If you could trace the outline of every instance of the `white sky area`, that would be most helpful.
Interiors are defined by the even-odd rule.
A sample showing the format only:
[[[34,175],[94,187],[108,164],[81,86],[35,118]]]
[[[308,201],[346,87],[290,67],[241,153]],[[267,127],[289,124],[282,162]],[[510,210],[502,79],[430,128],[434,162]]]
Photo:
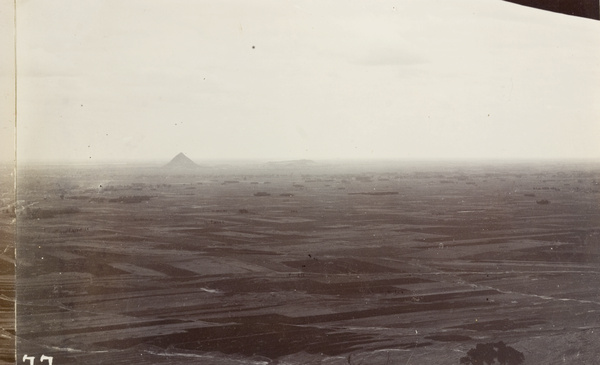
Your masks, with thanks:
[[[251,0],[52,0],[17,0],[18,120],[18,159],[24,161],[167,161],[181,151],[196,161],[207,159],[478,159],[539,159],[600,158],[600,22],[541,11],[495,0]]]

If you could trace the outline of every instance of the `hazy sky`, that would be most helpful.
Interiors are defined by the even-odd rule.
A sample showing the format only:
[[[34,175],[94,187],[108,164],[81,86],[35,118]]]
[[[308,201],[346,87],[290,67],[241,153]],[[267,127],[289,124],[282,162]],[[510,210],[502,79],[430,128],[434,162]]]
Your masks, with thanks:
[[[600,22],[545,12],[495,0],[322,0],[125,0],[23,0],[17,2],[18,107],[18,159],[43,161],[70,160],[99,162],[144,159],[167,161],[180,151],[196,160],[243,158],[275,159],[384,158],[600,158]]]

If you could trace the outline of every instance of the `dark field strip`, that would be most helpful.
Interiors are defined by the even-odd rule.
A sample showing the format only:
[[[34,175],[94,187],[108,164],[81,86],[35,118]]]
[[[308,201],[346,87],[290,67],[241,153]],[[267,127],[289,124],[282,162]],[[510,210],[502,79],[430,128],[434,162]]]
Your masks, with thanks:
[[[487,229],[480,231],[473,227],[465,227],[460,229],[454,228],[451,229],[455,234],[440,229],[431,231],[427,228],[421,229],[411,229],[401,230],[405,232],[432,234],[438,235],[435,237],[422,238],[422,242],[435,243],[442,241],[450,242],[455,241],[459,242],[451,245],[469,245],[475,243],[501,243],[509,240],[526,239],[572,242],[580,237],[575,236],[572,231],[565,230],[561,230],[556,233],[550,233],[546,232],[542,233],[538,232],[519,234],[512,232],[503,231],[499,232],[491,231]],[[461,242],[463,241],[475,241],[473,242]]]
[[[536,248],[526,248],[515,250],[509,253],[502,253],[492,254],[488,253],[469,256],[464,258],[480,262],[486,262],[486,260],[495,259],[511,260],[527,262],[560,263],[591,264],[600,262],[600,253],[597,248],[593,248],[582,244],[561,244],[554,247],[544,249]]]
[[[488,239],[482,238],[465,240],[463,239],[454,242],[452,237],[447,237],[446,239],[434,238],[426,238],[422,240],[425,242],[438,243],[442,241],[449,244],[454,247],[477,245],[478,244],[499,244],[514,241],[518,246],[518,240],[527,239],[531,239],[539,241],[544,241],[549,243],[554,242],[581,242],[581,237],[571,233],[565,234],[541,234],[519,235],[500,236],[499,238],[492,238]]]
[[[480,332],[491,331],[508,331],[522,329],[541,324],[545,323],[545,321],[534,319],[517,320],[503,319],[498,320],[482,321],[465,325],[451,327],[454,328],[459,328],[471,330]]]
[[[36,333],[27,335],[28,339],[32,340],[36,338],[51,336],[70,336],[80,334],[97,332],[102,333],[124,329],[138,328],[143,329],[143,327],[147,327],[164,326],[174,324],[184,323],[188,321],[173,319],[166,319],[162,320],[156,319],[157,320],[152,320],[140,322],[135,322],[116,325],[89,325],[84,327],[76,328],[53,330],[42,329],[41,331],[36,331]]]
[[[182,307],[178,307],[172,311],[170,311],[168,306],[161,306],[157,308],[142,310],[133,310],[125,312],[122,314],[138,318],[169,317],[183,318],[194,317],[199,317],[204,318],[211,317],[225,313],[233,313],[253,311],[263,312],[272,310],[281,306],[279,304],[267,305],[258,305],[252,306],[241,304],[225,304],[213,301],[209,303],[196,305],[187,305]]]
[[[183,269],[175,267],[171,265],[161,262],[153,261],[144,263],[141,267],[151,269],[165,274],[170,277],[193,278],[196,274],[188,270]]]
[[[433,311],[461,309],[475,307],[494,307],[496,304],[483,301],[479,302],[471,301],[467,302],[461,301],[446,303],[433,302],[419,303],[415,303],[407,299],[406,302],[400,305],[388,306],[383,305],[379,308],[352,311],[328,314],[298,317],[291,317],[274,314],[243,317],[207,318],[206,320],[211,322],[232,323],[230,322],[257,323],[288,324],[301,325],[310,325],[318,323],[328,323],[374,317],[404,314]]]
[[[374,309],[296,318],[278,315],[262,315],[246,317],[231,317],[206,319],[210,322],[223,322],[224,326],[199,328],[186,330],[184,334],[179,333],[161,336],[143,337],[133,339],[95,343],[96,346],[124,349],[141,344],[148,344],[164,348],[174,347],[189,350],[208,352],[217,351],[229,354],[239,354],[247,356],[257,355],[275,358],[303,351],[310,353],[322,353],[332,356],[348,352],[355,346],[364,347],[374,343],[391,340],[376,336],[337,331],[334,326],[330,329],[312,326],[318,323],[327,323],[381,316],[431,311],[461,309],[483,305],[481,303],[465,302],[447,303],[414,303]],[[395,347],[414,347],[414,343],[395,345]],[[444,300],[443,296],[438,296],[435,300]],[[428,346],[422,342],[419,346]]]
[[[334,259],[325,259],[321,260],[315,259],[307,259],[296,261],[283,261],[284,264],[294,269],[309,273],[334,274],[338,274],[342,273],[347,274],[376,273],[402,273],[403,271],[351,258],[338,258]]]
[[[301,327],[284,324],[275,324],[253,323],[251,324],[238,324],[229,326],[194,329],[181,333],[151,338],[124,340],[118,342],[96,343],[96,345],[111,348],[126,349],[143,343],[165,349],[170,348],[189,350],[196,352],[212,352],[216,351],[227,354],[237,354],[247,356],[264,356],[271,359],[303,351],[310,353],[323,353],[329,355],[334,355],[346,352],[357,346],[379,341],[368,335],[359,335],[352,333],[340,333],[312,327]]]

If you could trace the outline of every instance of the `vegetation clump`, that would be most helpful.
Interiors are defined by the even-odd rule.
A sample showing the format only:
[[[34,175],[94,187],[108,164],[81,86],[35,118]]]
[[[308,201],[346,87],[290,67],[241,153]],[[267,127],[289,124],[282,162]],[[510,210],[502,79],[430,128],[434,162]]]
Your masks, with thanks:
[[[366,195],[375,196],[394,195],[398,195],[399,193],[395,191],[379,191],[375,192],[361,192],[349,193],[349,195]]]
[[[67,207],[65,208],[48,209],[34,208],[26,208],[24,211],[24,216],[29,219],[39,219],[52,218],[56,216],[56,215],[73,214],[80,212],[79,208],[73,207]]]
[[[14,218],[16,217],[16,207],[15,205],[11,205],[6,208],[5,208],[3,212],[9,216],[9,217]]]
[[[152,197],[147,195],[142,195],[136,196],[138,195],[134,195],[132,196],[121,196],[117,198],[109,199],[109,202],[118,203],[139,203],[145,201],[149,201]]]
[[[91,197],[84,195],[78,195],[76,196],[68,196],[67,199],[74,200],[87,200]]]
[[[496,364],[496,360],[501,365],[518,365],[523,363],[524,359],[524,354],[507,345],[501,341],[496,343],[478,343],[475,348],[471,349],[467,352],[467,356],[461,358],[460,363],[469,365],[489,365]]]

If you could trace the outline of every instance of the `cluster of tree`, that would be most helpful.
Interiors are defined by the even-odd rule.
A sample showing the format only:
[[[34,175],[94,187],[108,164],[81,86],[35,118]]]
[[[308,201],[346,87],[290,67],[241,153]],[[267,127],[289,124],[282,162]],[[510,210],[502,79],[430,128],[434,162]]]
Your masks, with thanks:
[[[5,208],[3,212],[13,218],[17,217],[16,216],[16,209],[15,205],[11,205],[6,208]]]
[[[475,348],[471,349],[467,352],[467,356],[460,358],[460,364],[481,365],[491,365],[496,363],[497,360],[500,365],[518,365],[523,363],[524,359],[524,354],[507,345],[501,341],[500,342],[494,343],[477,344]]]
[[[75,196],[68,196],[67,199],[74,200],[86,200],[90,199],[90,196],[84,195],[79,195]]]
[[[363,192],[347,193],[350,195],[368,195],[375,196],[392,195],[396,195],[400,193],[393,191],[379,191],[377,192]]]
[[[137,196],[138,195],[134,195],[132,196],[121,196],[117,198],[110,199],[107,201],[111,202],[124,203],[139,203],[145,201],[149,201],[152,197],[147,195],[143,195]]]
[[[65,208],[48,209],[34,208],[26,208],[23,213],[25,218],[32,219],[39,219],[52,218],[57,215],[70,214],[74,214],[80,211],[77,207],[67,207]]]

